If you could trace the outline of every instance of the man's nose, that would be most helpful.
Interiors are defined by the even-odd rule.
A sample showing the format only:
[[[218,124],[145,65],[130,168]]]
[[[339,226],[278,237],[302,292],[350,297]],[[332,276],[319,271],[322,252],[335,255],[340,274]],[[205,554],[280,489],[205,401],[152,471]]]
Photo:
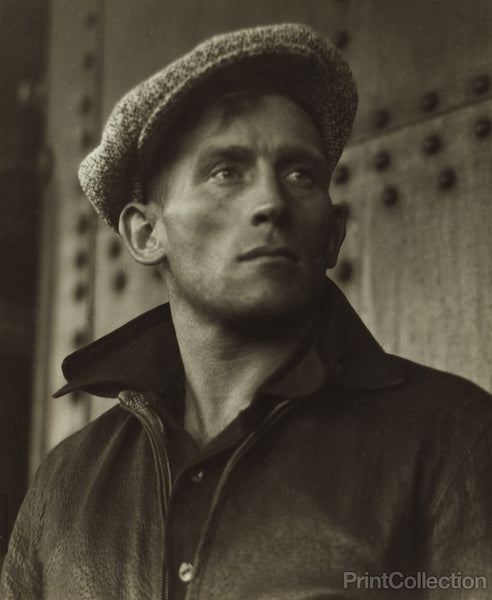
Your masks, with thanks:
[[[289,203],[286,191],[279,180],[275,172],[264,172],[258,179],[254,195],[255,197],[255,204],[252,211],[251,219],[253,226],[258,226],[264,224],[279,225],[283,223],[288,219],[289,211]]]

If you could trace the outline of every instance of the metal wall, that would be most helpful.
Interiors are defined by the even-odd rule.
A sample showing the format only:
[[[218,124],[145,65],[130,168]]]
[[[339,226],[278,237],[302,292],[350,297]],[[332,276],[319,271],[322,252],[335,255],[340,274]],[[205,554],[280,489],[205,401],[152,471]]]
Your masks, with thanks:
[[[8,535],[24,493],[27,481],[31,394],[35,341],[34,331],[36,296],[36,273],[39,239],[39,224],[42,174],[43,123],[44,45],[47,11],[47,3],[42,0],[1,0],[0,5],[0,205],[1,212],[0,225],[0,567],[7,543]]]
[[[166,299],[154,270],[131,264],[116,235],[97,223],[76,182],[77,164],[96,141],[102,123],[117,99],[133,85],[213,33],[249,25],[288,21],[307,22],[331,36],[347,57],[359,83],[361,103],[353,134],[333,179],[332,197],[347,206],[348,238],[334,276],[385,348],[421,362],[462,374],[490,389],[491,262],[490,257],[491,190],[492,44],[490,40],[492,5],[488,0],[276,0],[264,2],[245,0],[82,0],[75,6],[68,0],[51,0],[52,12],[50,64],[49,141],[55,157],[53,173],[46,195],[44,238],[44,270],[39,354],[44,368],[37,385],[32,465],[36,464],[48,448],[107,408],[110,402],[77,395],[52,401],[50,395],[63,381],[59,365],[65,354]]]

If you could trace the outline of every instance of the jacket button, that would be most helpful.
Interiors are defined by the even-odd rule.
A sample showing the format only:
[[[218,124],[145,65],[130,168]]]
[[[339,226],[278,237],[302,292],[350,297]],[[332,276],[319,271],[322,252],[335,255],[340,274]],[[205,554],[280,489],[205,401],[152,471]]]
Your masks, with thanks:
[[[179,577],[182,582],[186,583],[190,582],[193,578],[194,574],[194,568],[192,564],[186,562],[182,562],[179,568]]]
[[[191,477],[192,481],[196,483],[200,483],[202,481],[204,474],[204,473],[203,469],[200,469],[200,470],[194,473]]]

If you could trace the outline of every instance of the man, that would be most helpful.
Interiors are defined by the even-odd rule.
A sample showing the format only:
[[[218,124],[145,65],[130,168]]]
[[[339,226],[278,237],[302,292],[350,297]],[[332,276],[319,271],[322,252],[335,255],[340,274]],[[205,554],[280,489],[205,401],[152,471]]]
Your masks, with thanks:
[[[328,196],[329,179],[348,136],[355,113],[356,91],[348,66],[327,40],[303,25],[283,25],[243,31],[216,37],[134,89],[114,108],[99,147],[81,164],[81,184],[102,217],[119,232],[132,256],[143,265],[159,265],[171,301],[67,358],[63,367],[68,383],[57,395],[77,388],[120,399],[120,404],[57,447],[42,465],[28,494],[14,530],[2,578],[2,597],[20,599],[279,599],[363,598],[379,592],[393,596],[487,598],[487,577],[492,575],[492,492],[489,396],[469,382],[384,353],[324,271],[335,265],[344,234],[343,218]]]

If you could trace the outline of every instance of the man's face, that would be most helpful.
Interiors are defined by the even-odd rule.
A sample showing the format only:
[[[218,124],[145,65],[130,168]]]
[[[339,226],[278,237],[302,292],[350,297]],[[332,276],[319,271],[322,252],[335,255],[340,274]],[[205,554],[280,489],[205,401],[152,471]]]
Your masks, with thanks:
[[[330,170],[323,153],[320,135],[307,114],[289,98],[273,95],[241,96],[229,101],[222,99],[207,108],[196,126],[182,136],[173,160],[155,173],[149,200],[157,207],[156,235],[161,239],[166,251],[166,258],[163,265],[171,303],[184,302],[207,318],[227,322],[246,323],[253,320],[290,318],[309,307],[320,291],[327,266],[333,266],[341,240],[341,223],[331,204],[328,194]]]

